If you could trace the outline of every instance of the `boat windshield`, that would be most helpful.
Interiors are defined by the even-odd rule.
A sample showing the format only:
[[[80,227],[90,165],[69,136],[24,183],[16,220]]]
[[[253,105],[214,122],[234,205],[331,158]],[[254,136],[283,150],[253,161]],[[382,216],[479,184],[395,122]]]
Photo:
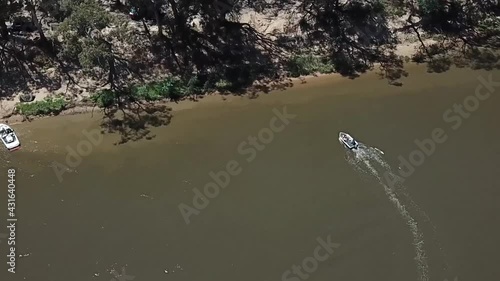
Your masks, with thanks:
[[[10,129],[6,129],[8,130],[2,130],[1,129],[0,134],[4,142],[8,144],[14,142],[16,138],[12,130]]]

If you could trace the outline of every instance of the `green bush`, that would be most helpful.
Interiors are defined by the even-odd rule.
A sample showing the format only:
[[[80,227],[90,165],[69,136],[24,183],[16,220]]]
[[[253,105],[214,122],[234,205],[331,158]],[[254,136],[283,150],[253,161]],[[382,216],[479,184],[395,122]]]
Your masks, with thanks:
[[[115,91],[113,91],[109,89],[103,89],[105,90],[101,90],[95,94],[90,97],[90,100],[94,103],[99,107],[104,108],[109,107],[115,104],[119,101],[119,93]]]
[[[302,75],[308,75],[313,74],[318,72],[321,73],[329,73],[333,72],[333,67],[331,63],[327,60],[320,57],[308,54],[309,55],[296,55],[291,58],[288,62],[285,69],[289,72],[292,77],[298,77]]]
[[[225,91],[223,90],[228,90],[232,88],[232,83],[230,81],[223,79],[219,79],[215,84],[215,88],[218,90]]]
[[[437,0],[418,0],[417,3],[420,10],[424,15],[428,15],[436,12],[443,9],[444,7],[444,5]]]
[[[104,108],[109,107],[118,103],[120,99],[124,102],[129,101],[156,101],[168,98],[174,100],[178,100],[185,96],[201,92],[200,82],[199,82],[197,77],[195,76],[188,80],[184,80],[171,76],[162,81],[149,83],[141,86],[134,86],[130,88],[118,91],[113,91],[109,89],[102,90],[90,97],[90,100],[98,106]]]
[[[196,76],[196,75],[192,77],[187,81],[185,91],[185,95],[189,95],[198,94],[202,92],[202,86],[198,76]]]
[[[28,116],[48,115],[52,114],[56,115],[66,108],[68,104],[63,98],[45,98],[44,100],[28,103],[20,103],[16,105],[16,109],[23,115]]]
[[[183,82],[179,78],[173,77],[169,77],[162,81],[150,83],[142,86],[136,87],[134,92],[134,96],[139,100],[153,101],[160,100],[165,98],[178,99],[182,97],[186,93],[186,88]]]
[[[162,94],[163,89],[159,86],[153,83],[149,84],[147,84],[142,86],[136,87],[134,91],[134,96],[139,100],[153,101],[160,100],[165,97]]]
[[[159,90],[160,88],[162,92],[164,97],[169,98],[175,100],[177,100],[184,96],[186,92],[186,86],[184,82],[178,78],[172,77],[168,77],[168,78],[158,84]]]

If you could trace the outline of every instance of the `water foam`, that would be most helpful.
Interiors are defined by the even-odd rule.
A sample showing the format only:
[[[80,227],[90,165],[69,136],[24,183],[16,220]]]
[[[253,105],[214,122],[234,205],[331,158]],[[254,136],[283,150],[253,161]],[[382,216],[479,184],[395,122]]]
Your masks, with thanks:
[[[389,189],[393,191],[395,196],[399,197],[400,201],[404,201],[412,211],[416,212],[423,220],[423,221],[429,225],[432,231],[432,239],[434,243],[438,248],[446,269],[447,271],[450,267],[447,261],[446,254],[442,245],[437,238],[437,228],[433,223],[427,213],[418,206],[411,197],[405,185],[403,183],[405,179],[392,170],[390,165],[385,160],[382,156],[383,151],[375,147],[371,147],[364,145],[360,147],[365,150],[362,154],[364,158],[370,164],[369,160],[373,160],[372,162],[379,164],[382,168],[383,172],[378,174],[377,178],[380,184],[385,185],[383,189],[387,188],[386,182],[388,183],[387,178],[391,178],[393,180]],[[386,181],[382,181],[381,174],[385,177]],[[400,203],[404,206],[404,203]]]
[[[412,217],[406,207],[398,198],[396,192],[385,183],[381,175],[389,174],[395,178],[400,176],[393,173],[389,164],[382,158],[383,153],[384,152],[376,148],[369,147],[361,143],[360,142],[359,148],[352,151],[347,151],[347,161],[357,172],[375,177],[380,185],[384,188],[384,191],[388,198],[394,205],[403,219],[405,220],[410,229],[413,239],[413,243],[418,272],[420,281],[429,281],[428,272],[428,266],[426,254],[424,247],[424,239],[422,231],[419,229],[417,221]],[[406,193],[407,200],[420,212],[424,214],[427,219],[428,217],[413,201]],[[385,173],[380,173],[373,165],[378,164]],[[402,187],[400,183],[398,187]]]

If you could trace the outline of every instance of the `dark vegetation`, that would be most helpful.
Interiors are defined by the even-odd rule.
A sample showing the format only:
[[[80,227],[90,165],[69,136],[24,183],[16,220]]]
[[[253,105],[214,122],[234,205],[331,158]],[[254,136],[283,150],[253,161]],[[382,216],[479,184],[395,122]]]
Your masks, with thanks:
[[[43,100],[30,103],[19,103],[16,108],[20,113],[27,117],[34,116],[40,116],[53,114],[56,115],[62,111],[67,108],[68,104],[64,98],[59,97],[55,98],[47,98]]]
[[[84,79],[95,81],[95,94],[87,101],[104,109],[106,117],[103,123],[108,129],[121,132],[125,140],[146,137],[146,126],[158,126],[169,122],[170,115],[166,107],[159,107],[152,102],[164,100],[176,101],[215,91],[241,94],[256,81],[274,81],[273,86],[278,88],[284,77],[336,72],[349,77],[355,77],[379,64],[382,76],[398,86],[397,80],[407,74],[403,68],[403,58],[394,54],[401,34],[411,36],[420,42],[420,51],[411,59],[420,63],[428,63],[429,71],[445,71],[453,65],[489,69],[498,67],[498,47],[500,43],[500,5],[498,0],[269,0],[138,0],[105,2],[94,0],[0,0],[0,95],[7,98],[15,93],[41,87],[51,90],[60,89],[64,80],[70,89]],[[297,32],[265,36],[248,24],[242,23],[236,19],[247,10],[273,14],[284,11],[297,12],[303,16],[297,21],[286,28]],[[71,104],[72,95],[68,93],[66,97],[18,105],[17,110],[25,115],[56,114]],[[395,28],[389,24],[396,18],[403,19],[404,24]],[[164,76],[152,79],[153,70],[161,70]],[[436,44],[426,44],[426,38],[435,38]],[[269,87],[261,84],[259,90],[268,91]],[[195,18],[200,24],[195,28],[192,23]]]

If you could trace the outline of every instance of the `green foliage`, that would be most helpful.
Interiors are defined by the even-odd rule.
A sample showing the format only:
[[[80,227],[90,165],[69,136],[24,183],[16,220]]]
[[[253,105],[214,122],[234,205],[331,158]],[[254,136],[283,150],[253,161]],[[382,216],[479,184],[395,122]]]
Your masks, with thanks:
[[[57,30],[57,34],[62,37],[62,49],[60,55],[64,58],[74,61],[76,59],[86,73],[92,74],[96,74],[96,68],[108,70],[110,66],[109,61],[113,54],[112,43],[113,35],[104,33],[103,29],[110,27],[115,23],[116,19],[102,7],[99,3],[94,0],[85,0],[80,3],[75,0],[72,7],[73,11],[61,24]]]
[[[91,101],[99,107],[104,108],[106,108],[116,104],[119,100],[120,95],[117,91],[113,91],[109,89],[105,89],[98,92],[90,97],[90,101]]]
[[[200,84],[200,81],[197,75],[194,75],[188,80],[185,91],[185,95],[193,95],[198,94],[202,92],[202,88]]]
[[[139,86],[134,86],[128,89],[119,91],[117,90],[113,91],[108,89],[99,91],[99,92],[91,96],[90,99],[93,103],[102,108],[107,108],[117,104],[121,101],[157,101],[165,99],[178,100],[190,95],[201,93],[198,78],[194,76],[188,80],[184,80],[173,76],[170,76],[160,82],[154,82]]]
[[[78,59],[83,69],[89,71],[96,66],[107,67],[108,60],[112,55],[111,51],[108,44],[104,41],[100,41],[94,40],[88,38],[84,38],[79,41],[83,49],[78,54]]]
[[[486,0],[376,0],[372,1],[360,0],[341,1],[323,0],[308,1],[304,0],[202,1],[130,0],[124,8],[115,1],[89,0],[0,0],[0,92],[14,94],[23,88],[32,86],[30,79],[13,79],[22,76],[35,59],[41,74],[50,67],[79,79],[87,79],[99,84],[105,80],[112,89],[123,88],[136,78],[148,78],[160,64],[173,76],[163,81],[137,87],[118,93],[105,92],[95,101],[103,106],[136,99],[151,101],[163,99],[180,99],[185,96],[213,90],[240,92],[257,80],[269,81],[282,76],[282,64],[292,76],[308,75],[316,72],[323,73],[335,72],[353,77],[372,68],[376,64],[399,65],[399,58],[395,53],[398,42],[397,33],[419,34],[426,38],[438,38],[440,50],[422,53],[418,59],[423,62],[430,61],[428,57],[448,55],[482,47],[496,51],[500,46],[500,8],[498,1]],[[246,12],[262,12],[268,15],[283,13],[297,15],[286,27],[284,32],[268,30],[264,32],[250,24],[238,22]],[[20,15],[28,16],[29,23],[40,28],[38,36],[28,36],[19,25],[14,24],[11,31],[9,25]],[[133,24],[127,16],[130,6],[137,6],[140,17],[146,21]],[[50,78],[36,79],[38,86],[46,86]],[[59,26],[56,33],[46,32],[46,21],[52,28]],[[495,62],[496,58],[490,55],[481,59],[480,65],[485,65],[484,59]],[[313,50],[312,54],[304,54],[303,50]],[[34,52],[49,59],[33,56]],[[190,73],[196,73],[200,76],[189,77]],[[320,51],[323,57],[313,56]],[[398,24],[391,21],[399,18]],[[293,58],[285,59],[289,53]],[[191,24],[196,17],[197,23]]]
[[[382,2],[385,8],[391,14],[397,17],[401,17],[405,15],[406,12],[405,7],[405,2],[400,0],[382,0]]]
[[[174,77],[168,77],[164,80],[159,82],[155,82],[142,86],[137,87],[135,93],[135,97],[140,100],[144,100],[149,101],[159,100],[169,98],[175,100],[177,100],[186,95],[186,86],[181,79]]]
[[[443,5],[441,5],[439,0],[418,0],[418,6],[422,14],[429,14],[438,12],[439,10],[443,8]]]
[[[140,100],[153,101],[160,100],[164,98],[163,93],[161,87],[154,83],[150,83],[136,88],[136,95],[139,99]]]
[[[59,29],[63,35],[83,37],[86,36],[90,36],[93,31],[98,31],[108,27],[112,22],[113,18],[96,0],[85,0],[82,2],[71,7],[74,10],[70,16],[63,21]]]
[[[39,8],[43,13],[53,17],[58,20],[62,21],[70,15],[84,0],[44,0],[39,2]]]
[[[333,72],[333,68],[331,62],[323,58],[309,54],[305,55],[295,55],[287,62],[286,69],[292,77],[298,77],[302,75],[308,75],[316,73],[329,73]]]
[[[63,98],[46,98],[45,100],[28,103],[20,103],[15,106],[18,112],[25,116],[31,116],[52,115],[50,114],[56,115],[66,108],[68,104]]]
[[[215,84],[215,88],[220,91],[224,91],[228,90],[232,88],[232,83],[229,81],[225,79],[219,79]]]

